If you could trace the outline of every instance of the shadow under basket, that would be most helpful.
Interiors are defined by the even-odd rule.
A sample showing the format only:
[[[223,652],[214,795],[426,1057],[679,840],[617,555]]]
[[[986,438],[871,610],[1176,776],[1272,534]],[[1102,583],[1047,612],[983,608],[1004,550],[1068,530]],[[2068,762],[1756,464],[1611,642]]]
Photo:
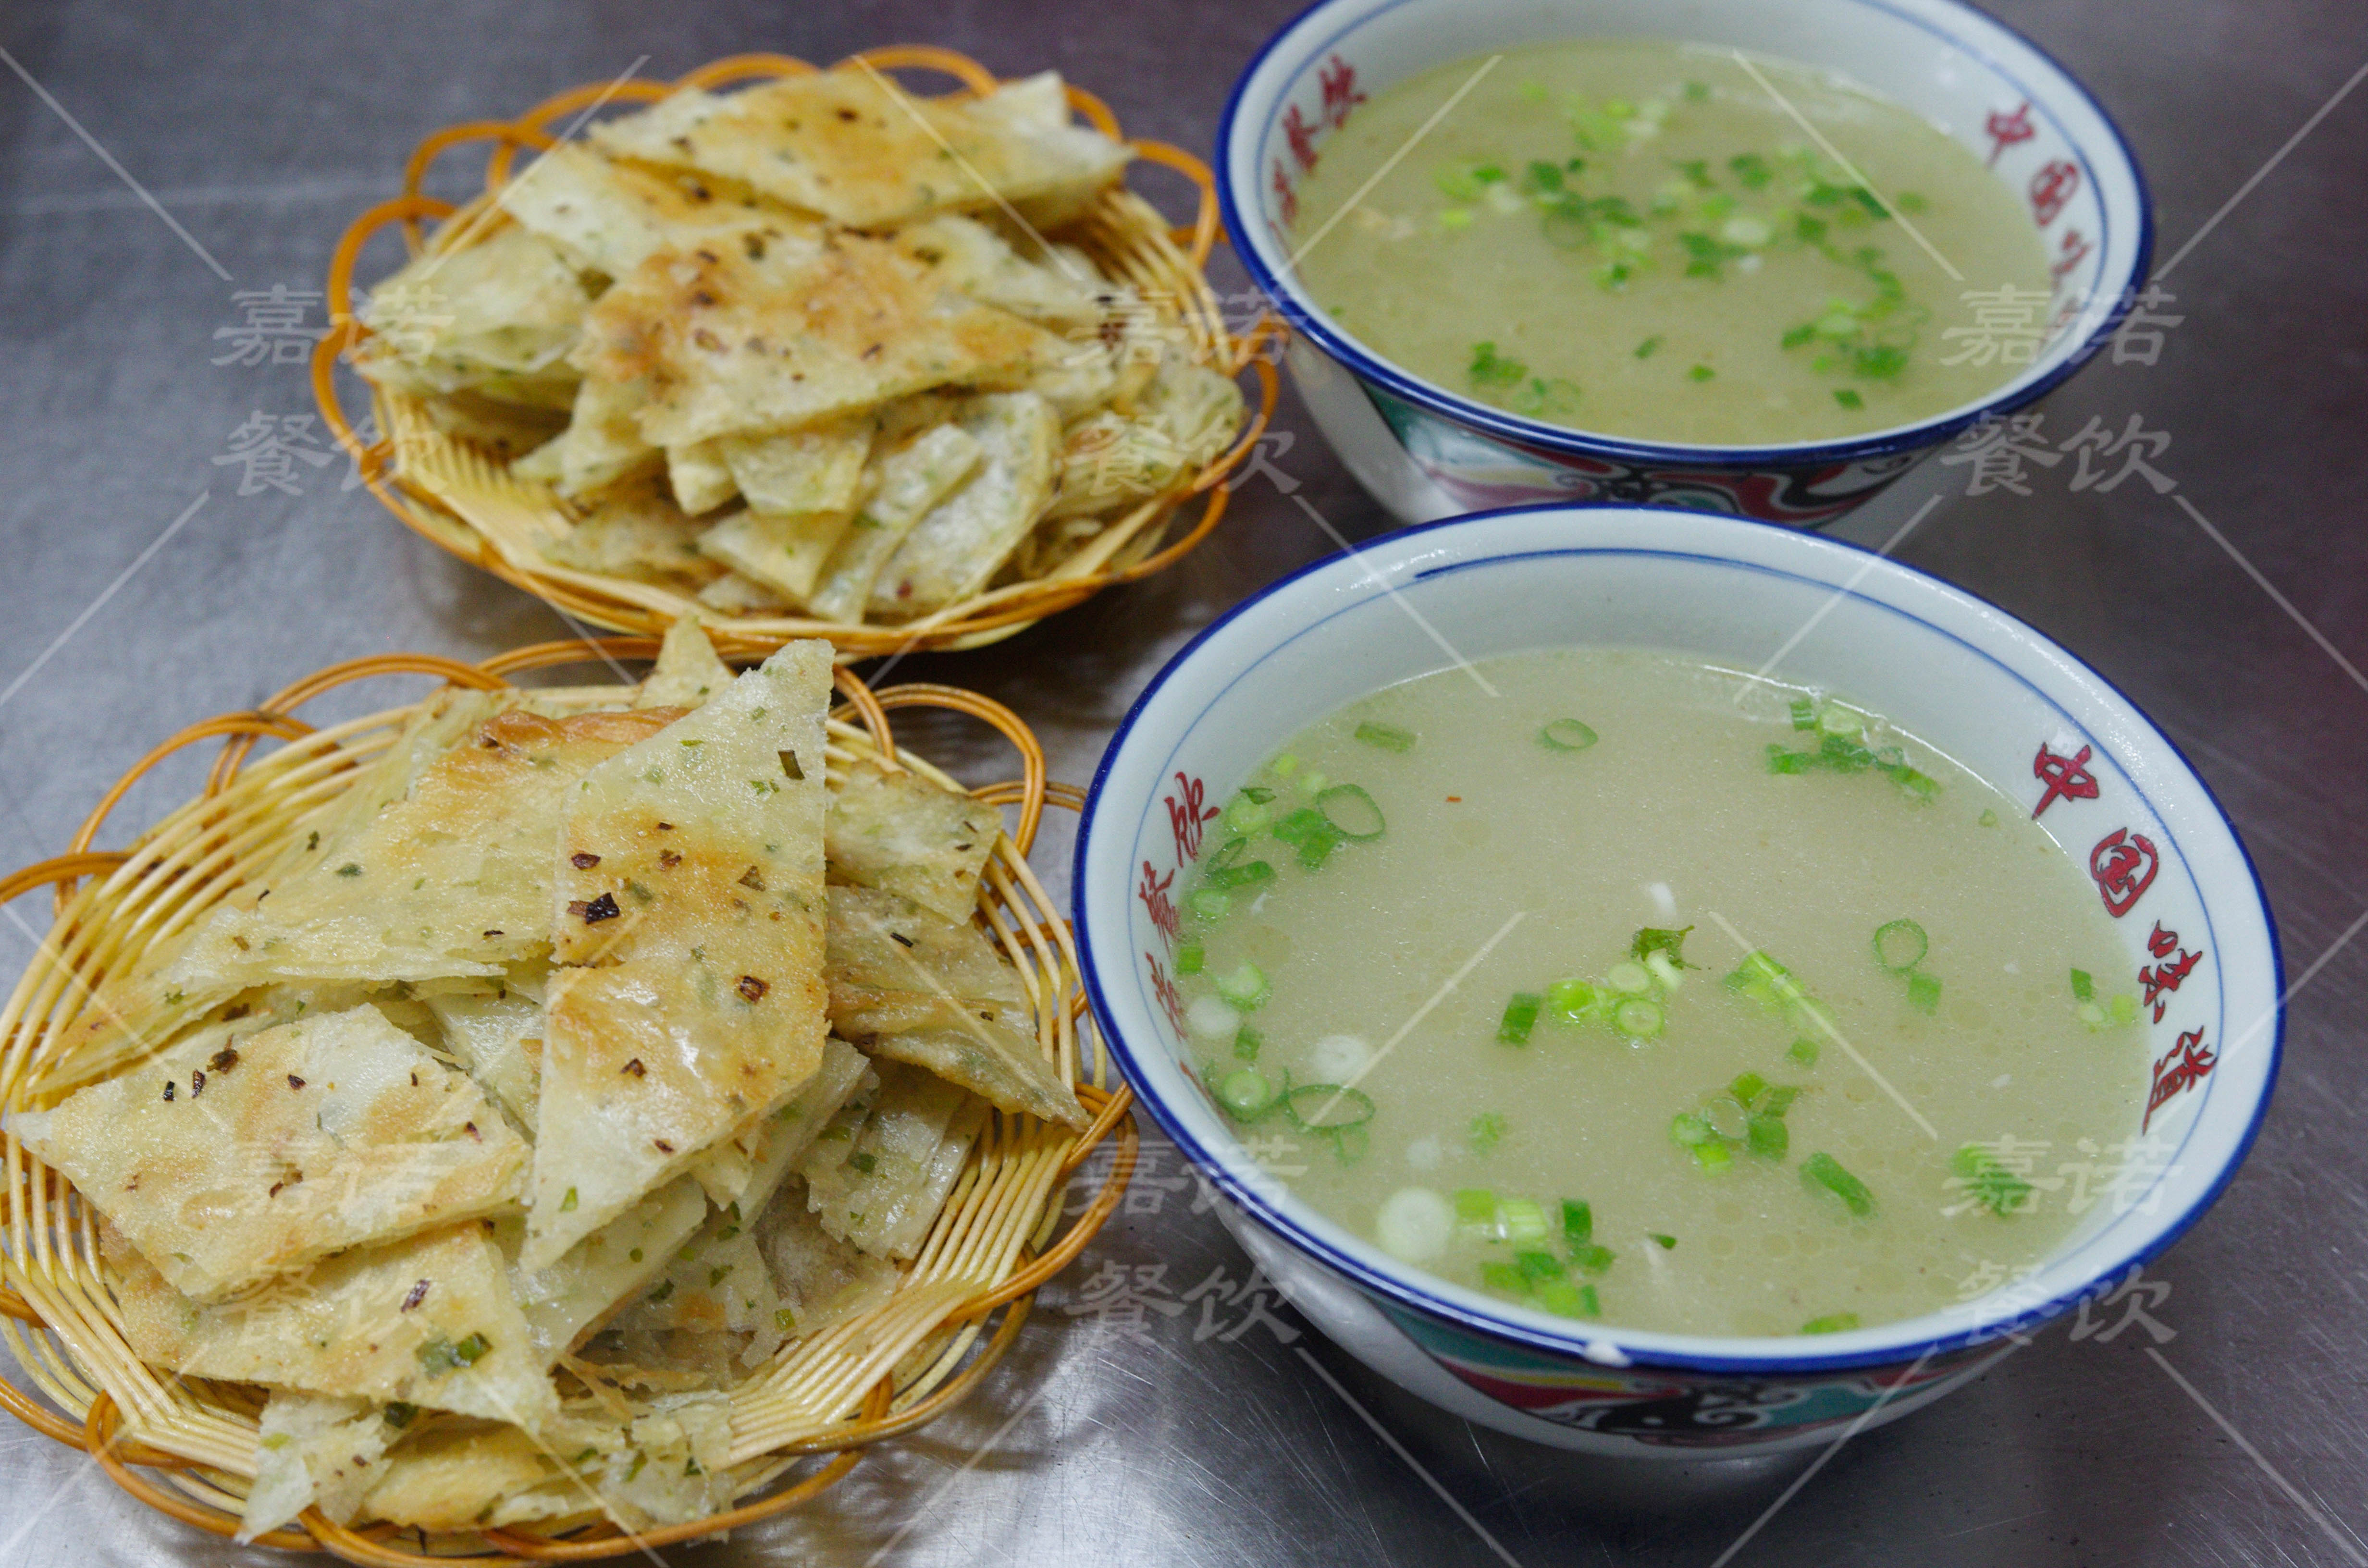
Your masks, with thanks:
[[[1131,1091],[1110,1079],[1106,1052],[1088,1024],[1071,934],[1026,860],[1047,805],[1081,808],[1081,792],[1047,779],[1042,750],[1018,716],[989,699],[948,687],[914,684],[872,692],[843,667],[827,735],[832,767],[868,757],[959,789],[948,776],[894,744],[888,712],[911,706],[952,710],[985,722],[1019,749],[1022,777],[971,793],[1017,814],[984,874],[979,915],[1031,996],[1040,1048],[1073,1085],[1092,1122],[1083,1131],[995,1110],[915,1260],[884,1304],[779,1352],[729,1392],[734,1507],[729,1512],[641,1533],[580,1518],[530,1529],[436,1533],[383,1524],[347,1529],[308,1508],[300,1524],[259,1538],[264,1544],[372,1564],[579,1561],[621,1556],[752,1523],[811,1499],[848,1474],[868,1446],[913,1431],[973,1394],[1019,1337],[1037,1290],[1075,1258],[1113,1211],[1137,1158]],[[65,1036],[106,973],[196,921],[362,777],[416,705],[407,704],[321,729],[292,716],[308,699],[360,679],[421,674],[452,686],[495,690],[521,671],[655,655],[655,642],[621,638],[529,646],[474,665],[427,655],[375,656],[323,669],[250,710],[198,722],[155,747],[106,793],[63,855],[0,879],[0,903],[51,887],[56,918],[0,1017],[0,1107],[13,1113],[42,1103]],[[87,1452],[125,1491],[158,1510],[215,1535],[232,1535],[257,1464],[259,1388],[186,1378],[143,1364],[123,1334],[112,1268],[100,1258],[96,1210],[11,1135],[0,1140],[7,1177],[0,1333],[45,1403],[0,1380],[0,1405],[45,1436]],[[110,812],[140,778],[185,746],[223,739],[202,791],[120,852],[91,847]],[[1069,1182],[1094,1152],[1108,1150],[1108,1171],[1085,1209],[1063,1221]],[[264,737],[285,743],[256,760]],[[620,687],[570,691],[595,699]]]
[[[696,617],[725,656],[760,656],[793,638],[827,637],[843,657],[983,646],[1010,636],[1108,586],[1145,577],[1175,563],[1210,534],[1226,510],[1225,480],[1268,426],[1280,389],[1271,351],[1281,328],[1267,315],[1235,336],[1203,270],[1221,232],[1213,176],[1201,158],[1166,142],[1128,141],[1136,159],[1180,173],[1198,192],[1194,221],[1173,229],[1150,203],[1121,183],[1109,187],[1087,211],[1047,236],[1082,249],[1110,278],[1131,285],[1196,360],[1232,377],[1253,374],[1258,390],[1232,442],[1208,463],[1119,515],[1036,574],[1012,577],[906,623],[833,621],[788,615],[721,612],[669,587],[559,566],[543,558],[542,547],[574,527],[575,512],[550,486],[511,478],[507,463],[485,449],[438,429],[419,400],[371,389],[371,429],[359,435],[341,399],[336,363],[370,333],[349,312],[360,250],[382,227],[400,225],[409,254],[484,239],[496,226],[470,220],[493,209],[521,149],[546,150],[562,139],[550,128],[575,122],[610,103],[652,103],[677,90],[811,73],[817,67],[786,56],[751,53],[716,61],[670,84],[637,80],[586,85],[544,100],[511,121],[476,121],[448,127],[424,139],[406,163],[403,195],[361,213],[338,240],[324,285],[333,325],[314,349],[311,379],[323,419],[372,492],[400,519],[436,544],[590,624],[655,637],[677,619]],[[998,80],[976,61],[940,48],[900,45],[851,57],[875,71],[928,71],[955,78],[957,98],[993,92]],[[423,179],[450,148],[491,142],[484,192],[460,209],[421,193]],[[1068,85],[1070,106],[1103,134],[1123,141],[1115,117],[1097,97]],[[431,239],[422,221],[443,222]]]

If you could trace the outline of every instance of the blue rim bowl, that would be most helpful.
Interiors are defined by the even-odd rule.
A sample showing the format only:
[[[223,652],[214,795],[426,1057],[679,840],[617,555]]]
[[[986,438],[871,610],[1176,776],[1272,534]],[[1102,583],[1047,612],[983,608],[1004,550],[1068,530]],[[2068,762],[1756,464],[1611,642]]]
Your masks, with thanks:
[[[1493,507],[1561,500],[1636,502],[1715,511],[1800,527],[1822,524],[1864,502],[1947,440],[2026,406],[2066,381],[2112,337],[2148,271],[2153,245],[2152,203],[2134,152],[2098,100],[2053,58],[2015,30],[1959,0],[1702,0],[1679,9],[1644,0],[1550,5],[1532,0],[1318,0],[1266,43],[1235,83],[1220,123],[1214,165],[1224,222],[1248,276],[1294,330],[1288,361],[1317,422],[1358,479],[1405,522]],[[2021,371],[1986,396],[1930,418],[1842,439],[1745,447],[1656,443],[1542,423],[1470,399],[1389,362],[1336,326],[1304,290],[1290,261],[1298,187],[1355,101],[1428,68],[1507,46],[1583,37],[1655,37],[1773,55],[1836,72],[1915,110],[1985,158],[2023,198],[2056,274],[2048,335]]]
[[[2191,1226],[2231,1180],[2265,1113],[2283,1043],[2281,960],[2270,911],[2244,846],[2207,787],[2168,738],[2100,675],[2030,627],[1930,575],[1822,536],[1691,512],[1561,505],[1479,514],[1401,531],[1301,570],[1236,606],[1173,658],[1133,705],[1100,763],[1084,811],[1072,881],[1085,984],[1098,1023],[1148,1113],[1231,1199],[1226,1221],[1291,1298],[1346,1346],[1417,1392],[1481,1421],[1562,1446],[1658,1454],[1806,1440],[1839,1421],[1904,1413],[1971,1374],[2003,1341],[2128,1278]],[[2206,955],[2145,1031],[2154,1068],[2143,1135],[2117,1152],[2118,1184],[2031,1275],[1938,1313],[1838,1334],[1754,1340],[1673,1335],[1555,1319],[1415,1270],[1300,1201],[1261,1171],[1202,1089],[1174,993],[1175,915],[1203,820],[1291,736],[1345,702],[1466,658],[1563,645],[1660,647],[1749,670],[1780,653],[1779,678],[1849,693],[2016,795],[2038,801],[2035,747],[2089,748],[2098,797],[2055,801],[2040,824],[2097,878],[2135,973],[2156,926]],[[2143,881],[2117,846],[2144,847]]]

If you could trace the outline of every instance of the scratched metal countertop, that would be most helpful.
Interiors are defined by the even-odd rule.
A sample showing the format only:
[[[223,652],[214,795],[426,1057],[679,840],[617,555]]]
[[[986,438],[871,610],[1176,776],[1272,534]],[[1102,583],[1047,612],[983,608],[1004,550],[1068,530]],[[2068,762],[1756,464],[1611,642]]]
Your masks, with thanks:
[[[1037,1313],[1019,1348],[965,1410],[868,1460],[819,1505],[721,1544],[666,1551],[669,1563],[1468,1563],[2368,1564],[2368,1142],[2357,1131],[2368,940],[2343,947],[2368,900],[2368,539],[2360,527],[2368,358],[2368,91],[2325,108],[2368,58],[2368,12],[2290,0],[2004,0],[1996,7],[2086,80],[2128,132],[2153,185],[2172,325],[2156,353],[2094,366],[2043,405],[2046,444],[2139,417],[2175,487],[2075,485],[2069,461],[1971,496],[1967,468],[1929,464],[1834,532],[1877,544],[1941,495],[1896,553],[2031,620],[2131,694],[2186,750],[2239,825],[2272,899],[2295,982],[2284,1076],[2259,1147],[2220,1205],[2152,1273],[2171,1287],[2146,1326],[2075,1341],[2061,1324],[1936,1407],[1804,1464],[1698,1466],[1642,1479],[1476,1431],[1397,1395],[1247,1282],[1250,1267],[1159,1143],[1122,1212]],[[242,363],[233,290],[315,290],[341,226],[396,187],[403,156],[422,133],[625,71],[669,76],[723,53],[770,49],[822,61],[889,41],[948,43],[1009,75],[1052,64],[1110,100],[1130,131],[1207,151],[1232,76],[1297,0],[817,5],[597,3],[111,6],[33,0],[0,23],[0,867],[56,854],[105,785],[173,728],[256,699],[327,662],[397,649],[473,658],[567,632],[552,612],[403,530],[333,462],[292,461],[290,486],[242,496],[234,432],[312,409],[299,363]],[[1353,539],[1385,526],[1287,397],[1269,472],[1247,482],[1219,533],[1181,566],[974,654],[917,658],[898,673],[972,686],[1012,704],[1039,729],[1060,777],[1083,782],[1124,707],[1164,660],[1226,606],[1329,548],[1302,500]],[[80,1455],[16,1428],[0,1429],[0,1562],[52,1568],[263,1562],[135,1506]],[[194,763],[134,791],[117,820],[128,833],[189,792]],[[982,782],[1008,767],[978,736],[949,725],[926,739]],[[1065,884],[1066,826],[1055,824],[1039,858]],[[1126,1289],[1115,1310],[1081,1310],[1095,1276]],[[31,951],[26,929],[0,919],[8,968]]]

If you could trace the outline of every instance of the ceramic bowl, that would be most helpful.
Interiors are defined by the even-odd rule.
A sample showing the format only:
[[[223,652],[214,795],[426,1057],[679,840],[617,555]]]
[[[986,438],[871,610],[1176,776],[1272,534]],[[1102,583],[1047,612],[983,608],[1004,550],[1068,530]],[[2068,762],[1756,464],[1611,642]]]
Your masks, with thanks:
[[[1412,1392],[1480,1424],[1566,1448],[1660,1458],[1829,1440],[1840,1425],[1904,1415],[1971,1377],[2014,1335],[2088,1298],[2120,1291],[2216,1199],[2248,1148],[2268,1101],[2280,1052],[2282,971],[2271,916],[2244,848],[2211,794],[2162,733],[2098,675],[2026,625],[1932,577],[1821,536],[1700,514],[1636,507],[1544,506],[1481,514],[1398,532],[1286,578],[1234,609],[1175,657],[1132,708],[1101,764],[1084,814],[1073,881],[1076,925],[1089,999],[1124,1074],[1152,1116],[1229,1197],[1227,1223],[1300,1310],[1354,1355]],[[2044,801],[2049,756],[2072,759],[2095,790],[2055,798],[2038,822],[2094,879],[2135,974],[2167,933],[2199,958],[2145,1028],[2154,1066],[2142,1135],[2101,1153],[2075,1231],[2035,1271],[1942,1312],[1833,1335],[1768,1338],[1685,1336],[1554,1318],[1418,1272],[1302,1203],[1261,1171],[1198,1081],[1173,983],[1176,910],[1215,808],[1292,735],[1343,703],[1463,659],[1578,644],[1670,649],[1750,671],[1772,659],[1779,678],[1849,693],[2034,808]]]
[[[2135,158],[2096,99],[2043,51],[2003,25],[1954,0],[1319,0],[1268,43],[1237,82],[1220,127],[1216,169],[1224,221],[1246,269],[1294,328],[1288,363],[1318,425],[1360,482],[1402,521],[1423,521],[1483,508],[1565,500],[1649,502],[1806,527],[1828,521],[1885,488],[1922,457],[1978,421],[2025,406],[2069,377],[2109,336],[2150,265],[2152,210]],[[2019,194],[2050,258],[2055,290],[2044,317],[2050,334],[2012,380],[1986,397],[1925,420],[1841,439],[1744,448],[1654,443],[1546,425],[1481,403],[1386,361],[1335,325],[1308,295],[1291,262],[1299,187],[1356,101],[1439,64],[1521,44],[1589,38],[1665,38],[1782,57],[1827,69],[1913,109],[1975,153]]]

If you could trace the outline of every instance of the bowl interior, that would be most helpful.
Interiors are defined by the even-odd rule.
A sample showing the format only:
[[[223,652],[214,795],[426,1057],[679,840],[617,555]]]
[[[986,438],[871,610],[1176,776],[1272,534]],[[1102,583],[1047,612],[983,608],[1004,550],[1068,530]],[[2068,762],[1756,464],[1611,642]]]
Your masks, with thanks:
[[[1238,83],[1219,139],[1220,183],[1229,231],[1255,279],[1305,334],[1363,376],[1430,406],[1537,441],[1570,440],[1572,430],[1510,416],[1388,363],[1339,330],[1303,290],[1293,263],[1299,186],[1357,100],[1439,64],[1523,44],[1591,38],[1662,38],[1703,47],[1707,62],[1730,51],[1781,57],[1834,73],[1915,111],[1975,153],[2017,193],[2051,260],[2055,295],[2039,316],[2050,334],[2030,364],[2009,382],[1955,410],[1890,429],[1833,441],[1774,444],[1753,451],[1821,450],[1961,426],[1986,411],[2026,403],[2078,366],[2108,330],[2150,259],[2150,216],[2141,175],[2121,135],[2093,98],[2046,55],[2004,26],[1953,0],[1597,0],[1580,6],[1540,0],[1334,0],[1314,6],[1272,40]],[[1726,450],[1653,442],[1654,449],[1683,453]],[[1597,436],[1591,441],[1631,447],[1636,442]],[[1331,215],[1309,213],[1310,232]]]
[[[1410,530],[1311,568],[1237,608],[1176,659],[1140,700],[1108,753],[1087,811],[1076,882],[1090,994],[1128,1074],[1156,1117],[1260,1220],[1297,1246],[1396,1301],[1543,1346],[1699,1366],[1820,1368],[1907,1358],[1925,1346],[1968,1343],[2056,1311],[2088,1286],[2159,1251],[2216,1195],[2249,1141],[2275,1068],[2279,965],[2267,911],[2245,853],[2208,791],[2164,736],[2094,673],[2011,618],[1926,576],[1842,544],[1731,520],[1641,508],[1543,507],[1475,516]],[[2119,1179],[2041,1271],[1960,1309],[1812,1341],[1719,1339],[1573,1326],[1415,1273],[1304,1205],[1260,1174],[1197,1084],[1172,989],[1174,920],[1203,818],[1290,736],[1337,707],[1386,685],[1501,653],[1565,645],[1656,647],[1783,679],[1850,694],[2031,804],[2039,799],[2038,748],[2068,756],[2088,746],[2098,798],[2058,801],[2040,821],[2078,864],[2151,868],[2117,926],[2134,976],[2158,929],[2207,952],[2147,1032],[2160,1096],[2143,1135],[2117,1153]],[[2178,1073],[2188,1033],[2214,1061],[2202,1074]]]

